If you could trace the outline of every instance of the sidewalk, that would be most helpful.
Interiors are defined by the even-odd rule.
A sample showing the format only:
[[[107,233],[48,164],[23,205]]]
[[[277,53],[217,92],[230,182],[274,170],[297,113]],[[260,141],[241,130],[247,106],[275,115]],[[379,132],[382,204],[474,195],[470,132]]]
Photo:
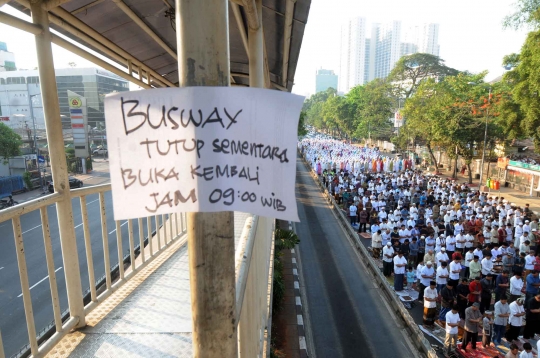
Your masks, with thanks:
[[[93,169],[90,173],[86,174],[81,174],[69,175],[83,181],[84,187],[106,184],[110,182],[109,164],[108,160],[98,159],[94,159],[93,164]],[[39,188],[19,194],[13,196],[13,199],[19,203],[19,204],[42,197],[42,196],[50,194],[48,190],[48,185],[44,185],[44,194]]]
[[[501,183],[501,187],[499,191],[490,190],[489,196],[501,197],[509,201],[513,205],[521,207],[525,207],[525,204],[529,204],[531,209],[536,215],[540,215],[540,201],[536,196],[531,197],[528,193],[509,188],[504,187],[504,183]],[[472,184],[468,184],[468,175],[464,175],[458,174],[457,182],[461,184],[464,183],[474,189],[478,189],[479,179],[473,179]],[[437,176],[447,179],[451,177],[451,172],[444,172]],[[425,170],[424,173],[431,173],[433,172]]]

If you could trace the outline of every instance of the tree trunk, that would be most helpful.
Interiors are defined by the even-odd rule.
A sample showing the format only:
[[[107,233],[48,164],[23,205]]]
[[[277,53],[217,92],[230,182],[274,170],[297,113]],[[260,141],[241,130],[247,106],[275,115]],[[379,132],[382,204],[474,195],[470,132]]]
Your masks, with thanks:
[[[472,175],[470,163],[465,164],[467,165],[468,173],[469,180],[468,181],[469,184],[472,184]]]
[[[429,143],[429,141],[426,145],[427,148],[430,156],[432,160],[435,165],[435,173],[438,173],[438,164],[433,152],[433,151]]]
[[[454,159],[454,164],[453,173],[452,177],[456,179],[458,178],[458,171],[457,167],[458,163],[458,155],[456,155]]]

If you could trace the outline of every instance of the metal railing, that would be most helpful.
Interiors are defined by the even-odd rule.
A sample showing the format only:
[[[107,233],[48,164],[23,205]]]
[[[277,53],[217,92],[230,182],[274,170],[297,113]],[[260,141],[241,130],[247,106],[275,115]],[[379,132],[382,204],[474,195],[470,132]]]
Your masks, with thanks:
[[[268,324],[271,316],[274,246],[274,229],[275,223],[273,219],[254,216],[246,221],[240,243],[240,247],[236,250],[236,308],[238,327],[239,357],[266,357],[265,339],[270,336],[270,328]]]
[[[86,260],[87,264],[89,287],[89,301],[84,308],[84,316],[90,312],[156,257],[174,241],[186,233],[187,229],[185,214],[162,215],[136,219],[138,224],[138,243],[135,239],[133,220],[128,220],[123,223],[115,220],[115,229],[109,233],[107,226],[107,218],[105,193],[111,190],[110,184],[71,190],[71,199],[79,198],[81,212]],[[61,310],[56,276],[47,207],[61,201],[61,196],[58,192],[38,199],[0,211],[0,223],[11,221],[14,235],[16,252],[30,351],[33,356],[43,356],[71,330],[77,325],[81,317],[69,317],[64,319]],[[31,288],[28,276],[28,269],[21,223],[21,216],[37,210],[40,212],[40,217],[54,321],[54,333],[44,340],[36,333]],[[99,194],[99,211],[101,222],[101,247],[104,260],[104,278],[96,283],[90,224],[88,218],[87,195]],[[111,254],[109,250],[109,235],[116,230],[117,264],[111,267]],[[123,255],[122,227],[128,223],[129,254]],[[0,358],[5,358],[5,352],[0,331]],[[147,232],[144,232],[144,220],[146,220]],[[84,293],[80,292],[79,297],[82,302]],[[66,290],[71,290],[66,279]],[[128,268],[123,267],[129,262]]]

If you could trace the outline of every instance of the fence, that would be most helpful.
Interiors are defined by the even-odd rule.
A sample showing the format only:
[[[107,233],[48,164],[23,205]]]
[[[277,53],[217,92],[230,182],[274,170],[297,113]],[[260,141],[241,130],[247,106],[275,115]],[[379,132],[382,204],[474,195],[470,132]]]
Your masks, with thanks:
[[[162,252],[164,248],[187,232],[185,214],[162,215],[136,219],[138,226],[138,235],[134,231],[133,219],[123,223],[115,221],[115,229],[109,232],[107,225],[107,219],[105,193],[111,190],[110,184],[72,190],[70,197],[79,199],[84,237],[84,250],[86,259],[89,285],[89,301],[84,308],[85,316]],[[0,224],[8,221],[12,223],[17,259],[30,351],[33,356],[43,356],[64,336],[77,325],[81,317],[67,317],[61,310],[54,261],[47,207],[58,202],[61,194],[54,193],[45,197],[30,201],[5,210],[0,211]],[[45,255],[54,320],[54,332],[48,337],[41,337],[36,331],[32,301],[32,295],[29,281],[27,260],[20,216],[39,210]],[[90,226],[88,218],[87,195],[98,194],[101,238],[101,251],[103,255],[104,277],[96,282]],[[122,228],[127,222],[128,228],[128,237],[129,255],[123,253],[124,241],[122,235]],[[111,258],[109,235],[116,231],[116,258]],[[0,358],[5,358],[4,348],[0,333]],[[131,263],[128,268],[123,267],[125,262]],[[66,288],[70,289],[69,281],[66,279]],[[144,232],[144,223],[146,223],[146,232]],[[80,292],[81,301],[84,293]],[[137,253],[140,259],[135,260]],[[98,296],[98,286],[101,292]],[[138,242],[134,239],[138,236]]]

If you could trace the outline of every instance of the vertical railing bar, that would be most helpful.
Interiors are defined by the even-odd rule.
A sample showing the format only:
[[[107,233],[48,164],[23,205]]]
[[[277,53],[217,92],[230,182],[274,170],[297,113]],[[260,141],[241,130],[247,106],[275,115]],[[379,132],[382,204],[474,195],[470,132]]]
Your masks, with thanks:
[[[53,314],[56,328],[56,331],[59,332],[62,330],[62,322],[60,308],[57,285],[55,270],[54,259],[50,234],[48,217],[47,208],[43,206],[40,210],[41,219],[44,244],[49,280],[53,310]]]
[[[0,332],[0,358],[5,358],[4,348],[2,339],[1,330]]]
[[[146,218],[147,220],[147,233],[149,249],[150,257],[154,256],[153,255],[152,238],[152,221],[150,216]]]
[[[118,255],[119,275],[119,280],[123,280],[124,278],[124,274],[123,253],[123,246],[122,239],[121,226],[120,221],[115,221],[116,226],[117,248]]]
[[[84,237],[87,265],[89,284],[91,295],[91,299],[93,302],[97,301],[96,284],[94,272],[93,257],[91,243],[91,238],[89,228],[87,211],[86,196],[81,196],[80,199],[81,214],[82,218]]]
[[[173,233],[173,229],[172,214],[169,214],[169,222],[170,234],[170,238],[169,242],[172,242],[174,238]]]
[[[188,228],[188,225],[187,212],[184,212],[183,217],[184,215],[184,232],[186,232]]]
[[[25,313],[27,328],[32,355],[36,356],[38,353],[38,345],[36,337],[36,332],[31,299],[25,254],[20,219],[19,215],[12,219],[13,232],[15,240],[17,259],[22,292],[24,309]]]
[[[105,204],[104,193],[100,191],[99,195],[100,211],[101,215],[102,237],[104,257],[104,261],[106,280],[106,287],[108,291],[111,287],[111,279],[110,260],[108,239],[108,235],[106,219]]]
[[[183,233],[184,231],[184,213],[180,213],[180,232]]]
[[[142,218],[138,218],[138,226],[140,246],[139,245],[140,250],[140,254],[142,259],[142,263],[143,263],[147,260],[145,260],[144,247],[144,233],[143,222]]]
[[[131,268],[134,272],[135,270],[135,258],[134,241],[133,224],[132,219],[129,219],[128,222],[129,239],[130,251],[130,258]]]
[[[157,214],[155,217],[156,229],[157,233],[158,249],[156,250],[160,251],[161,249],[161,241],[159,217]]]
[[[178,219],[178,215],[176,212],[174,215],[175,223],[174,228],[175,226],[175,237],[178,237],[179,231],[179,229],[178,224],[179,226]]]
[[[164,246],[167,246],[167,232],[166,219],[166,215],[164,214],[163,213],[162,218],[163,231],[164,237]]]

